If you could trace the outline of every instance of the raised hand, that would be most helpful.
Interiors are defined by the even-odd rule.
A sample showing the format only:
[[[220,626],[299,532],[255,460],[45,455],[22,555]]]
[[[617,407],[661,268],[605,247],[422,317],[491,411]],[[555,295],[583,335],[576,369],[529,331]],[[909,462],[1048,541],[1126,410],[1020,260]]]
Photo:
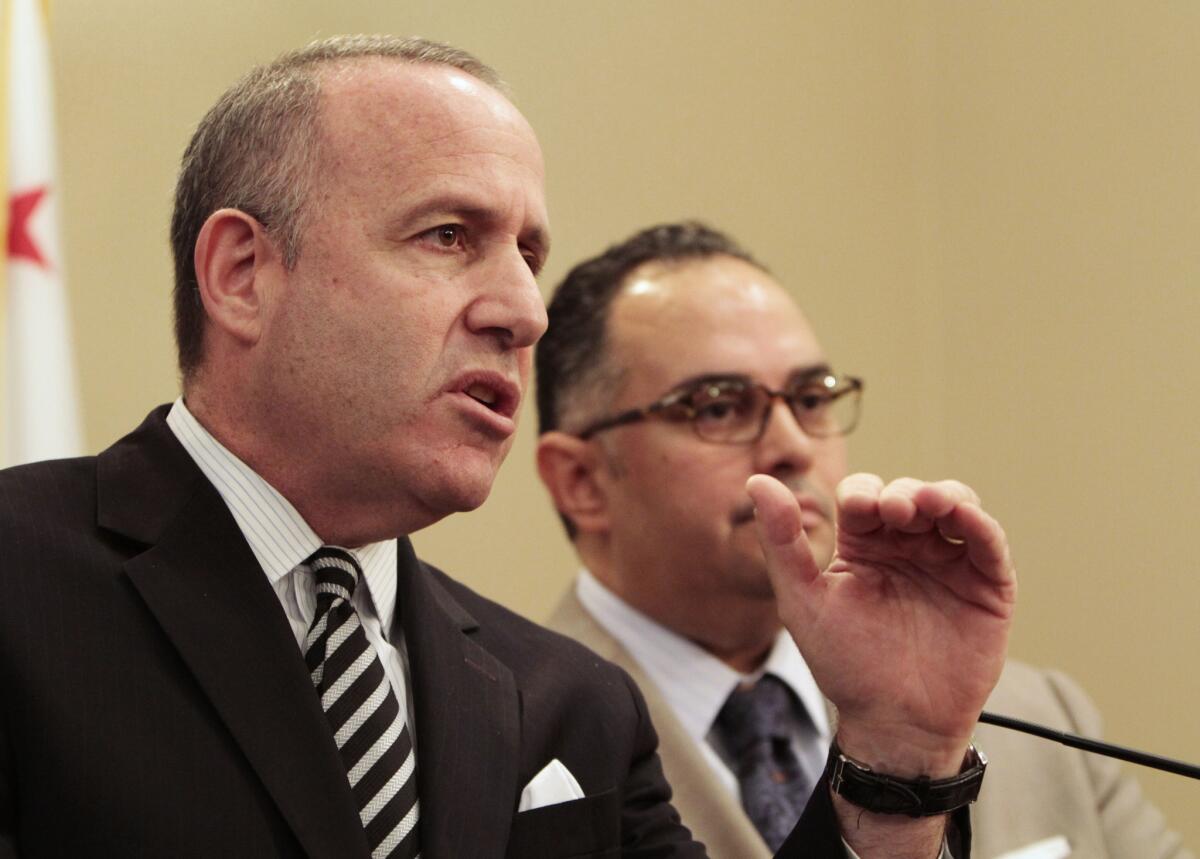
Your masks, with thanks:
[[[969,487],[954,481],[926,483],[906,478],[885,485],[876,475],[855,474],[842,481],[837,490],[838,534],[834,559],[824,572],[813,561],[794,496],[780,482],[760,474],[746,484],[758,511],[759,532],[784,623],[799,645],[821,689],[839,709],[838,740],[846,755],[893,775],[943,777],[957,772],[977,718],[1002,669],[1015,601],[1016,581],[1004,532]]]

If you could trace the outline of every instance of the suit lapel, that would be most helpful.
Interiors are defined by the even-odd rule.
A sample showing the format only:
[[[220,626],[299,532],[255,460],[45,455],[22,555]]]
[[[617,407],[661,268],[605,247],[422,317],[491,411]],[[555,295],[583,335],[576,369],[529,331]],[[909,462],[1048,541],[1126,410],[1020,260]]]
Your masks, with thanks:
[[[673,790],[672,802],[684,822],[706,846],[709,855],[743,857],[747,859],[767,859],[771,854],[735,797],[719,781],[693,740],[676,717],[665,699],[625,648],[588,614],[571,589],[565,596],[549,620],[549,626],[585,644],[599,655],[623,668],[634,680],[642,692],[659,738],[659,752],[667,779]]]
[[[309,856],[317,857],[367,856],[369,851],[336,747],[282,608],[218,493],[210,486],[165,425],[165,408],[154,412],[138,430],[101,455],[98,465],[100,525],[151,545],[126,563],[127,575],[251,764]]]
[[[512,672],[469,636],[479,626],[417,559],[408,540],[400,540],[398,556],[398,610],[409,658],[414,697],[421,847],[424,856],[503,857],[517,803],[520,701]]]

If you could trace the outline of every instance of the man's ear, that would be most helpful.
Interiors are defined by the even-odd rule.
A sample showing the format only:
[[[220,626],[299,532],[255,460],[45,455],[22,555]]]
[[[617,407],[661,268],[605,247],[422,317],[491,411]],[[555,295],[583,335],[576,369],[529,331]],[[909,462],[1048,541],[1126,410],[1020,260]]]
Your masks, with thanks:
[[[571,521],[579,533],[592,533],[607,530],[610,524],[607,498],[597,478],[597,469],[603,467],[600,452],[594,444],[562,432],[552,431],[543,434],[538,438],[536,456],[538,471],[542,481],[550,493],[557,510]]]
[[[261,333],[266,280],[263,276],[266,266],[279,260],[279,255],[265,229],[257,219],[237,209],[225,208],[213,212],[207,219],[198,236],[194,252],[194,264],[201,298],[210,322],[219,329],[244,345],[254,345]]]

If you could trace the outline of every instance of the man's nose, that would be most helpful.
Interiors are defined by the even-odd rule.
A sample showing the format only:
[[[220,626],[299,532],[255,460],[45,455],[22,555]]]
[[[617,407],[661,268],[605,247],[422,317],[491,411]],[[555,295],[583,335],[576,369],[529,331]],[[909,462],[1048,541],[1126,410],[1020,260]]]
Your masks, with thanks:
[[[813,466],[815,450],[813,440],[800,425],[788,404],[781,397],[773,398],[769,406],[763,433],[755,445],[755,466],[759,472],[779,477],[794,473],[805,474]]]
[[[545,332],[548,324],[546,308],[532,271],[519,251],[515,248],[499,255],[482,274],[485,281],[480,294],[468,310],[467,323],[472,331],[478,333],[494,333],[507,348],[521,348],[532,346]]]

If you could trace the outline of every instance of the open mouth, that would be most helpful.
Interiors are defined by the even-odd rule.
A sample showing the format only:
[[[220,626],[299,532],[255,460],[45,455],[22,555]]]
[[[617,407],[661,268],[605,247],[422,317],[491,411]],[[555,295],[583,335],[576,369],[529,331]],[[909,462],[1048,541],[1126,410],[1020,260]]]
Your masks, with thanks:
[[[495,411],[499,396],[495,390],[488,386],[480,383],[475,383],[465,390],[465,393],[473,399],[482,404]]]
[[[460,392],[499,416],[510,419],[514,416],[518,400],[518,390],[514,385],[499,375],[486,374],[482,375],[474,375],[462,381],[458,388]]]

